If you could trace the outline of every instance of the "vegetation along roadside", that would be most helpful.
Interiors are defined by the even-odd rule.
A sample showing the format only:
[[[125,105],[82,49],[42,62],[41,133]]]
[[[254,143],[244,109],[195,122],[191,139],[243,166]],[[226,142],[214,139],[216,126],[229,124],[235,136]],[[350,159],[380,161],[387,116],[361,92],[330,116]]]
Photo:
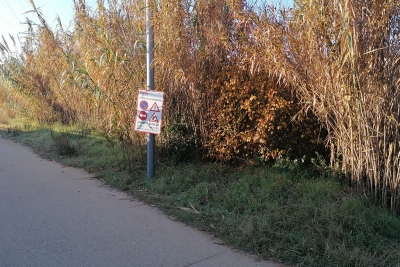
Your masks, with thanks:
[[[283,157],[271,165],[249,166],[243,168],[233,167],[225,164],[195,161],[178,163],[164,158],[158,161],[156,176],[151,180],[147,180],[145,163],[138,154],[134,170],[121,165],[123,154],[117,142],[105,138],[95,132],[82,131],[82,127],[63,127],[59,126],[47,127],[37,127],[30,124],[13,121],[12,126],[2,127],[1,136],[28,145],[43,156],[67,165],[86,169],[110,185],[117,187],[150,204],[157,206],[173,217],[197,228],[211,233],[220,238],[229,245],[260,256],[296,266],[400,266],[400,219],[376,203],[373,199],[354,192],[336,175],[326,169],[322,161],[308,168],[300,161],[287,160]]]
[[[272,6],[267,1],[227,0],[157,0],[147,5],[144,0],[115,0],[97,1],[94,7],[82,1],[73,1],[74,16],[69,28],[60,23],[52,29],[34,2],[30,0],[37,22],[28,21],[20,38],[0,39],[0,123],[5,123],[2,136],[31,146],[43,156],[93,172],[100,179],[164,210],[172,216],[198,228],[212,233],[231,245],[264,257],[299,266],[400,266],[399,242],[400,238],[400,87],[400,1],[368,0],[329,1],[321,0],[294,0],[292,8]],[[164,92],[162,133],[157,136],[157,173],[153,180],[145,179],[145,136],[131,129],[137,113],[136,108],[138,88],[146,88],[146,8],[151,10],[155,34],[154,45],[155,89]]]

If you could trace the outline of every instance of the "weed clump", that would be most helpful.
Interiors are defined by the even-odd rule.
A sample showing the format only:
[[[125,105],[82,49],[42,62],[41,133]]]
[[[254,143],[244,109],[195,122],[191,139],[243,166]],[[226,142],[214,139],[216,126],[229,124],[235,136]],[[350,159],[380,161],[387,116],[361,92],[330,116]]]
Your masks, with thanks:
[[[21,128],[19,127],[8,127],[7,130],[7,134],[12,136],[15,137],[19,136],[21,132]]]
[[[73,156],[77,154],[77,149],[75,145],[71,143],[70,139],[68,135],[62,134],[62,135],[54,137],[53,138],[53,144],[56,150],[58,155],[63,156]]]

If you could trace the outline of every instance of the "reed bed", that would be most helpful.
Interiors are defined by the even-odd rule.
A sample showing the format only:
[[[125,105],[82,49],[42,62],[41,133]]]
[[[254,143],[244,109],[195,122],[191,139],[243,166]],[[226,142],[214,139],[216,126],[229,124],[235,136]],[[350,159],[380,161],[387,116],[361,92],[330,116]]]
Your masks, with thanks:
[[[321,154],[329,150],[331,167],[340,170],[349,177],[349,183],[357,190],[370,194],[396,214],[400,214],[400,146],[398,133],[399,111],[399,2],[384,0],[309,1],[297,0],[292,9],[278,8],[261,2],[216,0],[204,1],[179,1],[164,0],[151,2],[155,35],[155,47],[156,89],[165,92],[164,133],[158,137],[161,152],[181,158],[194,155],[212,158],[220,161],[244,164],[263,162],[286,155],[311,158],[317,152]],[[54,30],[49,27],[39,9],[31,2],[40,22],[37,29],[31,23],[20,54],[11,53],[9,45],[3,40],[1,47],[2,98],[11,112],[21,114],[45,123],[81,124],[102,131],[104,135],[119,140],[126,148],[126,162],[136,161],[128,153],[143,146],[144,136],[133,131],[137,90],[146,87],[145,1],[121,0],[98,1],[92,8],[80,0],[75,2],[75,16],[70,28],[66,28],[60,23]]]

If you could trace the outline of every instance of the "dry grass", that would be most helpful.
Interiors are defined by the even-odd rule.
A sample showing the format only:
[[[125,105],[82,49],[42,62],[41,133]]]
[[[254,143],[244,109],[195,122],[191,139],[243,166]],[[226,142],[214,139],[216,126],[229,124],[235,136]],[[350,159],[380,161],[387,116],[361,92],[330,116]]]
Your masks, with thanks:
[[[2,110],[0,108],[0,130],[4,131],[5,130],[7,129],[7,124],[8,122],[6,118],[1,115]]]

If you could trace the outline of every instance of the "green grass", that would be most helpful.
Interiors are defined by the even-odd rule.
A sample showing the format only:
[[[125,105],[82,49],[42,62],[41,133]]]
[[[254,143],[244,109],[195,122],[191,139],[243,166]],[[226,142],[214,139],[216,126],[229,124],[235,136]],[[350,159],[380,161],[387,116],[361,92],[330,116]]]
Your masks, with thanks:
[[[361,195],[347,193],[344,186],[335,178],[324,175],[311,177],[307,170],[299,168],[296,171],[273,167],[249,167],[242,171],[218,165],[197,163],[182,165],[165,173],[161,174],[144,186],[146,190],[142,197],[153,202],[159,202],[180,220],[212,233],[221,238],[228,244],[270,259],[275,259],[299,266],[400,266],[400,220],[375,204],[372,200]]]
[[[72,156],[60,156],[54,147],[53,136],[73,132],[73,128],[68,129],[55,127],[48,129],[32,127],[28,130],[16,127],[18,134],[3,132],[6,137],[31,146],[45,156],[60,161],[64,164],[84,168],[94,173],[100,178],[112,185],[127,191],[146,202],[156,205],[172,216],[201,230],[210,232],[232,246],[268,259],[272,259],[296,266],[372,266],[400,266],[400,220],[378,205],[371,198],[352,192],[339,178],[324,171],[307,169],[299,162],[281,161],[272,166],[250,166],[243,169],[234,168],[226,165],[198,161],[177,164],[166,159],[159,159],[155,177],[151,180],[146,180],[145,165],[142,159],[138,159],[138,163],[134,170],[126,171],[120,161],[122,157],[117,143],[108,141],[96,133],[86,136],[69,134],[69,141],[77,148],[77,153]]]

